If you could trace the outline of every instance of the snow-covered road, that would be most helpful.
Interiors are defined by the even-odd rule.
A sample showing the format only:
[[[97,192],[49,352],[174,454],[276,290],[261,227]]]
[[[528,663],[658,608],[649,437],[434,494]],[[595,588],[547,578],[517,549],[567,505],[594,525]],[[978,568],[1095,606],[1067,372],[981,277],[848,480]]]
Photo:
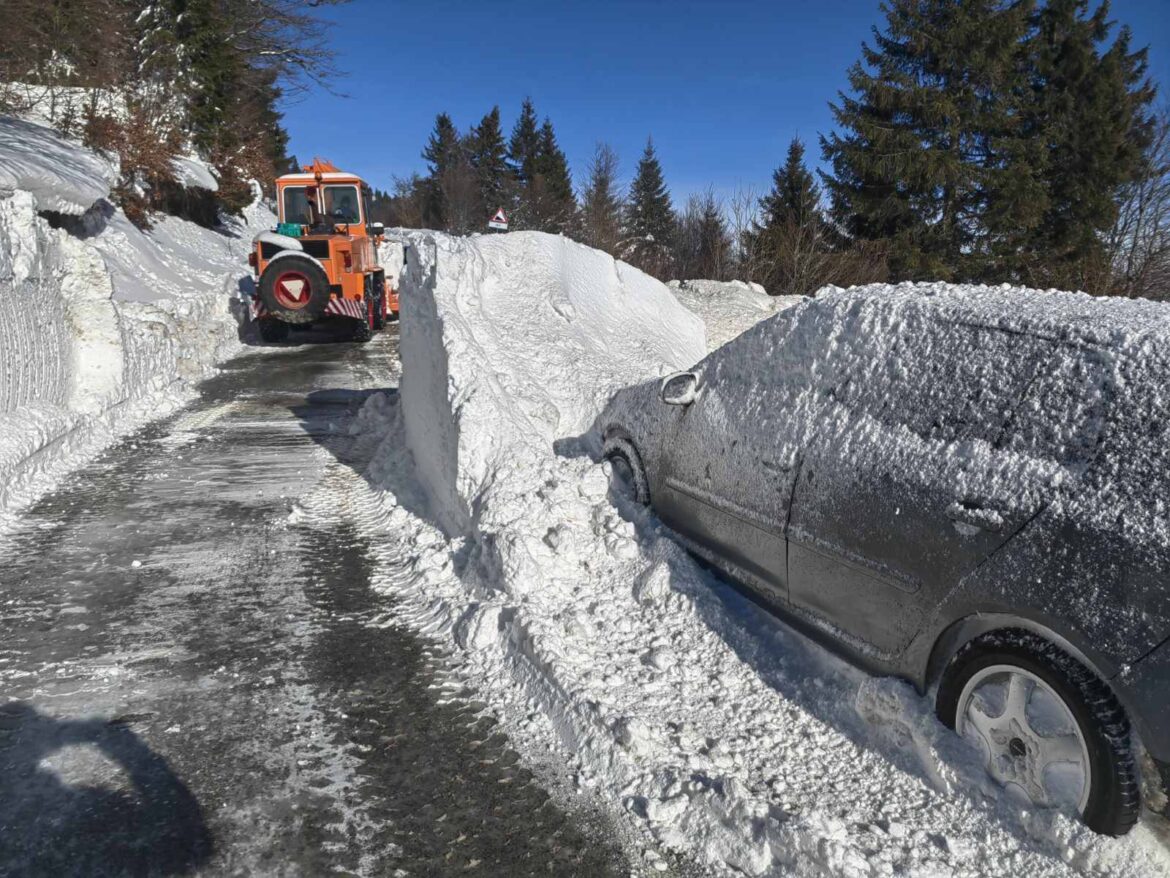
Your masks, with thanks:
[[[392,330],[368,345],[320,344],[256,351],[230,362],[192,405],[115,446],[30,510],[0,548],[0,874],[170,874],[194,869],[211,874],[581,874],[626,874],[612,827],[600,816],[558,807],[446,670],[443,655],[391,620],[393,597],[370,589],[374,546],[340,513],[369,452],[347,426],[364,400],[380,390],[384,406],[396,406],[396,335]]]

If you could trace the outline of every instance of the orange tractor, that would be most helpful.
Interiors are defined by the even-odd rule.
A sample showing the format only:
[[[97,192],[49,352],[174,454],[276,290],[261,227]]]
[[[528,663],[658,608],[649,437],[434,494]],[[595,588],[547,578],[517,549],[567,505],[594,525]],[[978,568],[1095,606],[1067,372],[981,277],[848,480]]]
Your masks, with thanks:
[[[263,341],[284,341],[292,325],[308,325],[330,316],[352,320],[355,340],[366,341],[399,309],[396,291],[387,286],[384,268],[379,266],[376,244],[382,242],[383,224],[369,222],[370,188],[357,176],[344,173],[328,162],[318,159],[298,173],[281,176],[276,182],[279,226],[256,236],[248,261],[258,278],[251,308]]]

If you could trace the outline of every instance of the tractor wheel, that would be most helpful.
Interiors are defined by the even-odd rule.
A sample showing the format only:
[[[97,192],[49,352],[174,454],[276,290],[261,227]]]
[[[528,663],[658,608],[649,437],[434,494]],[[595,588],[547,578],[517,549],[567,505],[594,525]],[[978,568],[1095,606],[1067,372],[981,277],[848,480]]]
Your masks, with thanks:
[[[266,318],[258,321],[258,328],[260,339],[266,343],[279,343],[287,340],[290,332],[290,325],[281,320],[273,318]]]
[[[372,296],[366,296],[364,301],[365,305],[366,317],[362,320],[355,320],[352,338],[355,342],[364,343],[370,341],[374,333],[374,300]]]
[[[384,271],[377,271],[371,277],[371,283],[373,298],[373,307],[371,325],[374,330],[382,330],[386,323],[386,306],[387,300]]]
[[[265,309],[270,313],[278,316],[287,323],[310,323],[319,318],[324,312],[329,300],[329,280],[324,268],[315,258],[299,253],[291,253],[272,260],[262,274],[259,284],[259,295]]]

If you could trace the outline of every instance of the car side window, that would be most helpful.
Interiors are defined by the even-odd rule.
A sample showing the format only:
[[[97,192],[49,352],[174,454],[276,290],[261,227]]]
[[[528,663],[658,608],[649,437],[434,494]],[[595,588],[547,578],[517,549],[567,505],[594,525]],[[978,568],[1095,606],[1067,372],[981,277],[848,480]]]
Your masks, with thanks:
[[[808,346],[796,344],[797,339],[817,335],[817,329],[809,325],[816,316],[798,306],[759,323],[732,341],[712,353],[695,367],[701,377],[701,392],[708,395],[717,394],[735,399],[738,408],[761,409],[761,415],[766,415],[765,409],[785,387],[802,387],[807,384],[809,374],[815,367],[815,361],[808,356]]]
[[[1061,344],[1047,366],[1029,387],[1020,404],[1008,419],[998,444],[1012,451],[1050,459],[1063,466],[1078,469],[1088,465],[1095,456],[1105,433],[1115,390],[1110,354],[1100,348]]]
[[[979,439],[993,445],[1000,438],[1005,424],[1052,353],[1054,342],[1032,335],[944,319],[928,313],[912,311],[888,322],[874,321],[863,350],[857,351],[849,380],[840,394],[841,402],[849,408],[864,413],[889,426],[903,425],[925,440],[947,442]]]

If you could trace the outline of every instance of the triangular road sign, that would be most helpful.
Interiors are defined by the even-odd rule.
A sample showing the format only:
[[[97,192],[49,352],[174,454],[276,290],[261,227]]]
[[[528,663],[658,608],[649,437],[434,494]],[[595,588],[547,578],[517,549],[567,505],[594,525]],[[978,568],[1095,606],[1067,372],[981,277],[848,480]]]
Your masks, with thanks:
[[[497,210],[488,223],[488,227],[494,229],[507,230],[508,226],[508,219],[502,207]]]

